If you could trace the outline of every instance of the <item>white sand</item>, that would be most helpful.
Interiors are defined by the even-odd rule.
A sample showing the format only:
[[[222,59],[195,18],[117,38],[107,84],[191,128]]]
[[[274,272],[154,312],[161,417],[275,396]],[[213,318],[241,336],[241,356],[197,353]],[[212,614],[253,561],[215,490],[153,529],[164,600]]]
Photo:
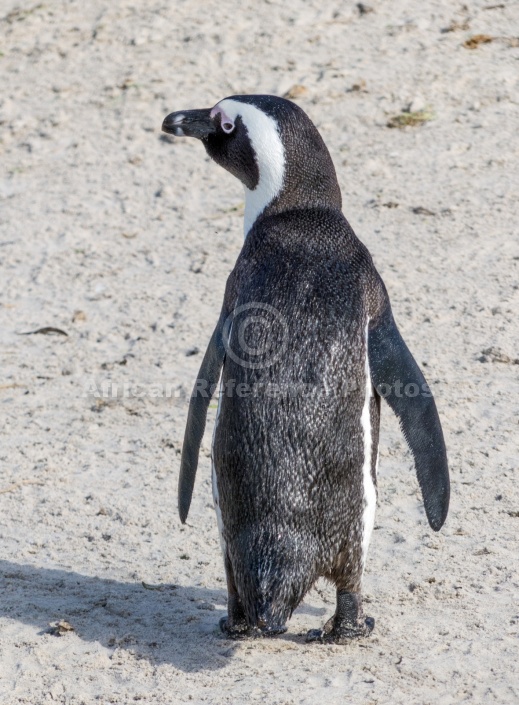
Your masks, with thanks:
[[[447,1],[369,0],[374,11],[361,16],[354,3],[292,0],[241,4],[214,0],[153,3],[1,0],[0,45],[0,324],[2,348],[0,478],[1,586],[0,599],[0,700],[2,704],[178,703],[369,704],[519,703],[518,489],[519,341],[518,137],[519,53],[519,4],[513,0],[467,2],[468,10]],[[317,124],[333,156],[343,191],[345,215],[372,253],[387,286],[401,331],[434,387],[448,445],[452,476],[451,512],[440,535],[428,529],[409,454],[388,406],[384,406],[378,510],[365,579],[366,612],[377,620],[372,638],[346,646],[305,645],[302,633],[321,625],[333,610],[333,588],[320,583],[291,620],[287,635],[271,641],[232,643],[216,627],[225,610],[225,585],[210,487],[211,412],[188,526],[181,527],[176,510],[176,484],[189,392],[219,311],[224,285],[242,244],[241,186],[208,159],[197,141],[168,138],[160,133],[162,118],[173,110],[209,106],[232,93],[283,93],[298,83],[307,89],[298,101]],[[104,382],[173,386],[176,397],[99,400],[85,395],[86,387]],[[420,127],[388,129],[387,120],[409,106],[430,108],[436,118]],[[470,36],[482,33],[498,38],[471,50],[462,45]],[[63,328],[69,335],[18,335],[45,326]],[[75,629],[59,637],[46,631],[61,619]],[[140,582],[163,586],[162,590],[145,590]],[[455,20],[461,28],[443,32]],[[185,356],[195,345],[202,353]]]

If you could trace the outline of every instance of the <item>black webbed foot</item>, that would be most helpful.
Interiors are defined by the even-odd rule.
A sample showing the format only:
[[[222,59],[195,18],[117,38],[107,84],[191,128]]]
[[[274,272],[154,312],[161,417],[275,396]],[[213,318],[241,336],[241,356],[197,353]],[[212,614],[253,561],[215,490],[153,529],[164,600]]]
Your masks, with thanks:
[[[308,631],[305,641],[308,643],[317,641],[323,643],[346,644],[351,640],[369,636],[374,629],[375,620],[370,617],[366,617],[363,623],[347,625],[342,625],[339,627],[334,627],[327,632],[326,628],[320,629],[315,629]]]
[[[221,631],[225,634],[227,638],[238,640],[238,639],[253,638],[267,638],[274,637],[287,631],[287,626],[278,626],[267,628],[252,627],[244,620],[230,623],[228,617],[222,617],[219,623]]]
[[[346,644],[351,640],[369,636],[373,630],[375,621],[372,617],[362,617],[361,599],[360,594],[337,590],[337,607],[335,615],[326,623],[323,629],[315,629],[308,632],[306,638],[307,643],[312,642]]]
[[[256,636],[254,633],[255,630],[249,626],[245,619],[235,622],[237,621],[230,622],[228,616],[221,618],[219,623],[220,629],[225,636],[230,639],[242,639]]]
[[[253,631],[246,619],[243,606],[236,592],[231,592],[228,597],[228,615],[221,618],[219,623],[221,631],[230,639],[241,639],[254,636]]]

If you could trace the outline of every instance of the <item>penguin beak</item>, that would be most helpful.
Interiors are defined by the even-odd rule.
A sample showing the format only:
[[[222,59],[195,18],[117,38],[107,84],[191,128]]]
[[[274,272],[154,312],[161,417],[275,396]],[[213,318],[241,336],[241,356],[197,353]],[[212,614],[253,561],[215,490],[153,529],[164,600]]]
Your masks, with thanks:
[[[162,126],[162,131],[178,136],[185,136],[194,137],[200,139],[205,139],[208,135],[216,132],[216,127],[210,114],[212,109],[200,109],[198,110],[179,111],[169,114],[164,120]]]

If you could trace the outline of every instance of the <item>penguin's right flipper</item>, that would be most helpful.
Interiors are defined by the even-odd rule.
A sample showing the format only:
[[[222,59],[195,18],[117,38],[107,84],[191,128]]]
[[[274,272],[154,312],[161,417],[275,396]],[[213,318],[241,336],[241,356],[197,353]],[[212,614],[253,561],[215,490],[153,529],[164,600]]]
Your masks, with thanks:
[[[225,347],[223,339],[223,332],[225,317],[223,312],[214,331],[204,356],[190,400],[188,415],[183,444],[178,489],[178,506],[181,522],[185,523],[189,511],[196,474],[200,447],[204,433],[208,406],[218,383],[225,356]]]
[[[394,320],[388,301],[382,313],[369,324],[368,339],[368,356],[372,381],[379,394],[384,397],[398,418],[404,435],[413,455],[418,481],[422,491],[425,509],[430,526],[436,531],[441,528],[446,518],[449,504],[450,486],[446,450],[441,425],[433,397],[423,375],[401,336]]]

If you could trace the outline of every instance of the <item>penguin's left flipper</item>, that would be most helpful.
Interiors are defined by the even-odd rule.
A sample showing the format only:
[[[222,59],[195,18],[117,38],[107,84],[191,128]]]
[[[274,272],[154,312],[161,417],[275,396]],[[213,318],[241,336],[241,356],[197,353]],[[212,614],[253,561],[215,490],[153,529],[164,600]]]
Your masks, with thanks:
[[[224,332],[225,312],[223,311],[207,347],[190,400],[188,415],[182,450],[180,474],[178,488],[178,508],[181,521],[185,523],[189,511],[196,474],[200,447],[204,433],[208,407],[218,383],[225,356],[225,347],[223,337]]]
[[[422,373],[400,334],[393,317],[389,303],[387,301],[382,313],[368,324],[368,357],[372,382],[378,393],[385,398],[398,418],[404,435],[413,455],[418,481],[421,488],[427,517],[432,530],[438,531],[444,523],[448,512],[450,487],[447,458],[442,429],[433,396]]]

